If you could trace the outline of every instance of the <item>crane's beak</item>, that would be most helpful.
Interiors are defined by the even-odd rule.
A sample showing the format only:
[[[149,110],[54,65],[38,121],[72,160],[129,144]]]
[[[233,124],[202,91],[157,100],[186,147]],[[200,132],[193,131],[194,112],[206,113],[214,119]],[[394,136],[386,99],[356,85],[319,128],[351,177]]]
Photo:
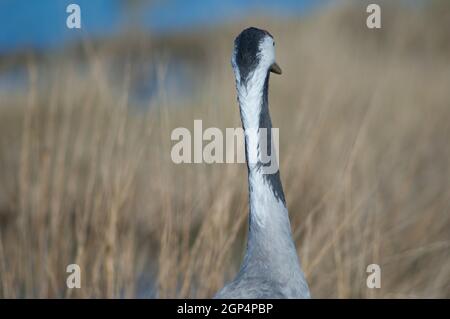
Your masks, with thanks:
[[[282,74],[282,71],[279,65],[275,62],[271,65],[270,70],[270,72],[272,72],[276,74]]]

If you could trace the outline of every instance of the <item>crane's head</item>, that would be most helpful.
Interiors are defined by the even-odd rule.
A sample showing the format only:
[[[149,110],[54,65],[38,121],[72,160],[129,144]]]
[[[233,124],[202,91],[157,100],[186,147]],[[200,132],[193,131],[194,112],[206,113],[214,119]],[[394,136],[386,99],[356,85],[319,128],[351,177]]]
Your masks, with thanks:
[[[281,69],[275,61],[275,43],[272,36],[269,32],[256,28],[252,27],[244,30],[236,37],[234,44],[234,49],[232,57],[232,64],[238,83],[246,83],[253,74],[257,71],[261,75],[265,77],[269,71],[278,74],[282,73]]]

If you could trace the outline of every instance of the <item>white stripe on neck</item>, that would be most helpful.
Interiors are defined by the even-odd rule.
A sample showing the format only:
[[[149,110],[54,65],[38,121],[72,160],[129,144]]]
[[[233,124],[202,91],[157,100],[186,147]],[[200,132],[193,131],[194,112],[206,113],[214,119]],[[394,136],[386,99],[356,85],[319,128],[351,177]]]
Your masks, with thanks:
[[[237,86],[238,98],[240,106],[242,123],[245,132],[249,165],[255,165],[259,160],[258,155],[259,128],[261,111],[263,99],[264,83],[267,76],[267,69],[262,67],[257,67],[250,75],[245,85],[237,81]]]
[[[276,197],[267,180],[264,176],[264,172],[262,167],[257,167],[258,162],[263,162],[261,158],[262,153],[259,149],[260,145],[260,135],[259,128],[263,101],[264,88],[268,70],[266,68],[260,67],[250,74],[246,84],[241,84],[237,75],[237,89],[242,121],[245,133],[246,142],[247,158],[249,169],[250,201],[250,210],[254,221],[260,227],[265,227],[268,225],[266,221],[270,218],[285,218],[287,215],[287,210],[284,203],[280,199]],[[273,212],[283,212],[285,216],[273,216]],[[263,137],[269,137],[266,131]]]

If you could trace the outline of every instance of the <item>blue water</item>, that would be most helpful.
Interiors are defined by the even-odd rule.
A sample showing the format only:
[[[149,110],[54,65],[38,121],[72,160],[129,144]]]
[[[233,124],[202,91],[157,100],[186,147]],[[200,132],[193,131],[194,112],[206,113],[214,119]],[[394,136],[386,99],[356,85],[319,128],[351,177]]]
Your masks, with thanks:
[[[308,11],[309,7],[325,1],[317,0],[281,0],[277,1],[261,0],[250,0],[246,1],[232,0],[156,0],[152,1],[126,0],[0,0],[0,52],[12,52],[25,48],[45,50],[63,45],[82,36],[95,36],[112,35],[130,25],[143,27],[154,32],[175,32],[195,27],[209,26],[231,20],[244,18],[255,13],[285,16],[300,15]],[[71,3],[77,3],[81,8],[82,30],[68,29],[66,25],[67,14],[66,7]],[[127,2],[139,3],[133,12]]]

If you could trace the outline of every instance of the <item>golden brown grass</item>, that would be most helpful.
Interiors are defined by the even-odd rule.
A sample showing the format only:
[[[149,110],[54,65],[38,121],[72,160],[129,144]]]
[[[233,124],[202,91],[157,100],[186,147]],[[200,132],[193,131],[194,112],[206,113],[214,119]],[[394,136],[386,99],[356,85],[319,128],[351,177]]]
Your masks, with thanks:
[[[28,89],[20,94],[0,92],[0,297],[7,297],[209,297],[235,274],[244,250],[247,215],[246,168],[241,164],[207,164],[175,165],[170,159],[170,133],[175,126],[192,128],[194,119],[202,119],[204,127],[240,127],[229,57],[233,36],[245,25],[239,24],[198,35],[207,45],[200,81],[201,90],[181,103],[170,90],[162,87],[147,109],[135,108],[129,92],[138,62],[128,58],[122,67],[120,80],[108,76],[109,55],[100,47],[83,44],[88,72],[78,72],[76,62],[62,58],[43,67],[28,58]],[[423,11],[391,9],[384,19],[382,31],[371,31],[364,29],[365,9],[347,7],[330,9],[300,21],[255,21],[269,30],[276,37],[278,59],[283,68],[284,76],[271,78],[271,109],[274,125],[280,128],[280,150],[281,170],[295,241],[314,297],[362,298],[371,297],[450,297],[450,150],[448,143],[450,132],[450,69],[448,40],[438,30],[448,21],[449,7],[443,3],[440,8]],[[371,290],[366,287],[366,266],[372,263],[380,264],[382,271],[382,288]],[[73,263],[80,265],[82,272],[82,289],[66,289],[66,266]],[[166,66],[160,55],[144,46],[133,49],[157,62],[157,81],[164,83]]]

